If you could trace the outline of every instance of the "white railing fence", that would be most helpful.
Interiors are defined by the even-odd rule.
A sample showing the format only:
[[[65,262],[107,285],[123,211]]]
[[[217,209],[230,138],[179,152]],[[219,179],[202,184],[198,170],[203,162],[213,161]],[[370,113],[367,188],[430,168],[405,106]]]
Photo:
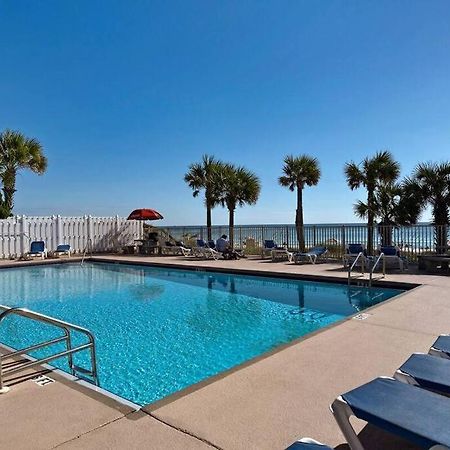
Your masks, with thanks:
[[[95,217],[91,216],[71,217],[56,216],[40,217],[17,216],[6,219],[0,220],[0,258],[20,257],[28,252],[32,241],[45,241],[48,251],[55,250],[58,244],[69,244],[73,252],[81,254],[90,238],[94,252],[116,251],[123,246],[134,244],[134,239],[141,239],[143,235],[143,224],[139,221],[127,220],[119,216],[111,217]]]

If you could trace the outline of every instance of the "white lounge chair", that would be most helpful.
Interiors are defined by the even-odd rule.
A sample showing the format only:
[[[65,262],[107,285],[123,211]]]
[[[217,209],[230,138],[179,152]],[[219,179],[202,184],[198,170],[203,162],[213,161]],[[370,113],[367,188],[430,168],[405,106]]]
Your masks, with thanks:
[[[349,420],[352,415],[388,432],[398,435],[423,448],[438,450],[450,449],[450,398],[404,383],[388,377],[379,377],[338,397],[333,403],[330,408],[340,428],[352,450],[365,450]]]
[[[209,247],[205,241],[201,239],[197,239],[197,246],[192,249],[192,255],[198,258],[207,259],[212,259],[217,260],[222,255],[214,249]]]
[[[271,257],[273,262],[279,261],[282,260],[287,260],[291,263],[294,255],[294,254],[286,249],[273,249],[271,253]]]
[[[55,255],[59,256],[63,255],[67,255],[69,258],[71,255],[71,248],[69,244],[59,244],[57,247],[57,248],[54,253]]]
[[[43,241],[32,241],[30,245],[30,250],[27,255],[31,257],[39,257],[43,259],[47,257],[48,252],[45,246],[45,242]]]
[[[357,263],[358,267],[362,267],[363,263],[365,268],[370,267],[371,261],[370,257],[367,256],[367,251],[364,245],[358,243],[356,244],[348,244],[346,247],[346,251],[343,257],[343,262],[344,268],[351,266],[359,256],[358,262]]]
[[[298,252],[294,254],[294,260],[295,264],[300,264],[301,262],[308,261],[312,264],[316,263],[318,258],[320,258],[325,255],[328,251],[327,247],[321,246],[311,248],[308,252]]]
[[[161,250],[162,254],[167,255],[178,256],[176,255],[185,256],[191,256],[192,252],[190,248],[186,247],[182,242],[176,243],[175,245],[168,241],[166,241],[164,246],[161,246]]]
[[[276,244],[274,240],[264,240],[263,248],[262,248],[261,252],[261,256],[264,260],[265,256],[272,256],[272,251],[275,250],[285,250],[284,247],[281,247]]]
[[[332,448],[313,439],[309,438],[302,438],[297,441],[285,449],[288,450],[333,450]]]
[[[394,374],[394,378],[400,381],[445,395],[450,395],[450,360],[433,356],[429,354],[419,353],[413,353],[408,359]]]
[[[450,359],[450,335],[446,334],[441,334],[437,339],[432,345],[429,351],[429,354],[435,356],[441,357],[443,358]]]
[[[383,257],[385,261],[385,265],[386,269],[399,269],[400,271],[404,271],[404,269],[408,267],[408,262],[406,258],[401,256],[399,247],[395,246],[389,246],[379,246],[378,250],[379,254],[383,253]]]

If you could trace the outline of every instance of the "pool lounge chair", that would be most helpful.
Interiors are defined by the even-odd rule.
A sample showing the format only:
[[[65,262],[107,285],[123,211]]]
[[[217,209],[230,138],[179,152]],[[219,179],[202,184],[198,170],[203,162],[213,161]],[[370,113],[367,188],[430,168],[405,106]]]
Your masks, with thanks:
[[[450,360],[429,355],[422,353],[413,353],[410,357],[394,374],[394,378],[400,381],[445,395],[450,395]]]
[[[348,418],[354,416],[383,430],[402,437],[423,448],[444,449],[450,449],[450,398],[400,382],[392,378],[386,377],[379,377],[338,397],[333,403],[330,408],[340,428],[352,450],[365,450]]]
[[[44,260],[47,256],[47,250],[45,246],[45,242],[43,241],[32,241],[30,245],[30,250],[27,255],[33,257],[40,257]]]
[[[177,241],[174,245],[171,241],[166,241],[164,246],[161,247],[161,250],[162,254],[170,256],[178,256],[176,255],[185,256],[190,256],[191,254],[191,249],[185,246],[183,242],[179,241]]]
[[[69,258],[71,255],[71,248],[69,244],[59,244],[56,249],[54,253],[55,255],[59,256],[63,255],[67,255]]]
[[[265,256],[271,256],[273,250],[285,250],[285,248],[277,245],[274,240],[264,240],[263,249],[262,247],[261,253],[261,257],[265,259]]]
[[[295,442],[285,449],[288,450],[334,450],[330,447],[310,438],[303,438]]]
[[[399,248],[395,246],[387,245],[385,246],[379,246],[378,252],[379,254],[383,253],[385,262],[386,269],[398,269],[401,271],[408,267],[408,262],[406,258],[401,256]]]
[[[217,260],[221,254],[218,252],[214,249],[209,247],[207,243],[202,239],[197,239],[197,247],[192,248],[192,253],[194,257],[205,259],[212,259]]]
[[[349,244],[346,247],[345,253],[343,257],[343,262],[344,268],[351,266],[361,253],[362,254],[359,259],[357,265],[361,266],[363,263],[366,268],[370,266],[371,259],[367,256],[367,251],[363,244],[357,243]]]
[[[445,334],[441,335],[440,335],[437,339],[432,345],[429,351],[429,354],[435,356],[441,357],[443,358],[450,359],[450,335]]]
[[[294,254],[286,249],[278,248],[271,250],[271,257],[273,262],[281,261],[283,260],[287,260],[291,263],[294,255]]]
[[[312,264],[316,263],[318,259],[325,255],[328,251],[327,247],[321,246],[317,246],[312,248],[308,251],[306,252],[298,252],[294,254],[294,260],[295,264],[300,264],[301,262],[308,261]]]

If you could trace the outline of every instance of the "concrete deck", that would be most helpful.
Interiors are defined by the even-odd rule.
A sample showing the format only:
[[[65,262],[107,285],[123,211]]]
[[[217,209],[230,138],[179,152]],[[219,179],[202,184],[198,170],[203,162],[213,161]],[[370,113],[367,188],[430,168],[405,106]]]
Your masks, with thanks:
[[[149,406],[138,412],[102,395],[50,374],[58,381],[41,388],[31,381],[18,382],[8,394],[0,396],[0,448],[40,449],[60,446],[64,448],[120,448],[183,449],[212,448],[235,449],[283,449],[300,436],[310,436],[341,449],[348,448],[328,408],[336,396],[379,375],[391,375],[413,351],[426,351],[439,333],[450,332],[450,277],[418,274],[411,272],[392,274],[383,283],[395,281],[422,285],[398,297],[370,309],[368,318],[362,321],[350,319],[297,342],[281,350],[193,388],[164,402]],[[203,268],[228,269],[309,276],[321,276],[345,279],[347,275],[336,264],[302,265],[255,260],[225,261],[192,261],[175,257],[104,256],[100,259],[155,264],[195,265]],[[413,447],[362,423],[357,423],[361,438],[368,449],[413,449]]]

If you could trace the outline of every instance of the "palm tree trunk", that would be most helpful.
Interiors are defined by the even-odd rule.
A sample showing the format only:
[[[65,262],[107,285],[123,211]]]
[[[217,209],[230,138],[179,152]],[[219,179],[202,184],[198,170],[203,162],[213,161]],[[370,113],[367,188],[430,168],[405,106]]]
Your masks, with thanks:
[[[295,224],[296,224],[297,237],[299,244],[300,251],[305,251],[304,228],[303,219],[303,215],[302,192],[302,188],[297,186],[297,201],[296,220]]]
[[[16,170],[7,170],[2,174],[3,192],[3,199],[2,210],[4,211],[4,215],[8,217],[12,216],[14,195],[16,191],[15,187],[16,179]]]
[[[234,210],[235,209],[231,208],[229,210],[229,240],[230,246],[233,250],[234,246]]]
[[[207,233],[207,241],[212,240],[212,232],[211,228],[212,224],[212,216],[211,211],[212,209],[209,203],[210,202],[207,202],[206,207],[206,211],[207,215],[206,219]]]
[[[386,220],[379,223],[377,228],[379,236],[380,236],[381,240],[381,244],[384,246],[391,246],[393,242],[392,243],[393,225],[388,221]]]
[[[433,209],[433,215],[435,232],[436,250],[437,254],[442,254],[446,253],[447,249],[447,243],[448,221],[448,208],[444,201],[435,205]]]
[[[368,187],[368,195],[367,202],[368,210],[367,219],[368,217],[367,226],[367,250],[369,255],[373,255],[373,240],[374,218],[373,210],[374,200],[374,190]]]

